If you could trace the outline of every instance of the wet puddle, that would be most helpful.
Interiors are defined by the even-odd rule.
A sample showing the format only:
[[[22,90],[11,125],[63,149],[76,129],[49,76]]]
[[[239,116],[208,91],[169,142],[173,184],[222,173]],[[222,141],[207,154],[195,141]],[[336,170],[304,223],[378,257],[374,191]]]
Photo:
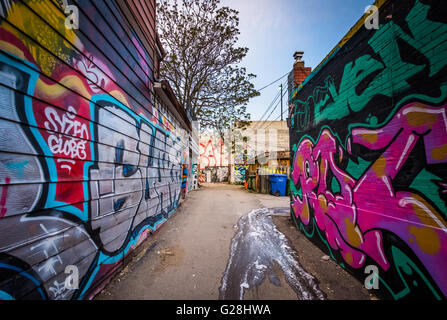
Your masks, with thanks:
[[[325,300],[325,294],[320,290],[314,277],[303,269],[298,260],[297,253],[291,248],[287,239],[276,227],[273,222],[272,216],[287,216],[291,213],[289,208],[280,208],[268,209],[264,208],[254,210],[240,218],[237,225],[238,230],[231,243],[230,256],[219,290],[219,299],[232,300],[242,300],[246,291],[262,284],[268,276],[270,282],[276,286],[280,286],[280,281],[274,271],[276,261],[285,276],[286,281],[296,294],[299,300]]]

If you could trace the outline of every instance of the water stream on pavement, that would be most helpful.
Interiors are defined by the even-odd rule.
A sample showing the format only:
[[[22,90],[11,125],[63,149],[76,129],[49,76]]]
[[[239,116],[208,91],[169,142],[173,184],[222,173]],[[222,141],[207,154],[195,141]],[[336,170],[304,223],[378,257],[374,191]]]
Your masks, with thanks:
[[[314,277],[303,269],[299,262],[297,253],[291,248],[287,239],[276,227],[273,222],[272,216],[287,216],[291,213],[289,208],[276,208],[270,209],[264,208],[254,210],[242,216],[238,222],[238,230],[231,243],[230,256],[219,290],[219,299],[243,300],[244,291],[262,284],[267,276],[274,285],[280,286],[280,281],[273,271],[276,261],[284,273],[286,281],[300,300],[325,300],[325,294],[320,290]]]

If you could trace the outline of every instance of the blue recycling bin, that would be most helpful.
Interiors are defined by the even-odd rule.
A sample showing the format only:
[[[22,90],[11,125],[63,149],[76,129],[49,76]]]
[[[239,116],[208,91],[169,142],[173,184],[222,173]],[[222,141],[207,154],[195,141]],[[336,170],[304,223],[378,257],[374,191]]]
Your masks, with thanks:
[[[285,174],[271,174],[269,176],[271,184],[271,192],[273,195],[280,196],[286,196],[286,191],[287,175]]]

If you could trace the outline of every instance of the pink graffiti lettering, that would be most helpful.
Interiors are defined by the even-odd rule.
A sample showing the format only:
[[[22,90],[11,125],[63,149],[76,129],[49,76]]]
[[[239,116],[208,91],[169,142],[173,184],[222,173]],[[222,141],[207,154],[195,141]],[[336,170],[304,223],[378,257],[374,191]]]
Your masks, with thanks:
[[[85,76],[89,85],[91,90],[95,93],[101,92],[109,81],[109,77],[101,70],[105,70],[109,74],[111,74],[107,66],[97,59],[91,54],[84,52],[88,56],[88,60],[85,56],[81,56],[80,60],[75,60],[75,64],[78,70],[82,72]]]
[[[433,107],[414,102],[403,107],[386,125],[378,129],[356,128],[352,130],[346,148],[348,153],[352,154],[352,146],[356,144],[364,146],[372,150],[385,150],[357,181],[338,166],[346,155],[329,129],[322,131],[316,144],[306,138],[302,140],[296,151],[292,175],[295,185],[300,187],[301,194],[293,197],[292,209],[305,226],[311,223],[311,212],[318,227],[324,234],[331,248],[339,250],[346,263],[355,268],[362,267],[368,255],[386,271],[391,265],[385,254],[381,229],[390,231],[406,242],[424,265],[435,266],[429,271],[440,287],[447,291],[447,279],[445,275],[447,256],[447,226],[439,212],[420,195],[407,191],[394,190],[392,182],[409,158],[418,141],[423,139],[427,164],[447,163],[447,104],[441,107]],[[335,193],[331,191],[329,177],[334,177],[340,186],[340,191]]]
[[[0,218],[2,218],[6,215],[7,211],[6,204],[8,188],[8,186],[10,183],[10,179],[11,178],[7,177],[5,179],[5,185],[2,189],[2,191],[0,201]]]

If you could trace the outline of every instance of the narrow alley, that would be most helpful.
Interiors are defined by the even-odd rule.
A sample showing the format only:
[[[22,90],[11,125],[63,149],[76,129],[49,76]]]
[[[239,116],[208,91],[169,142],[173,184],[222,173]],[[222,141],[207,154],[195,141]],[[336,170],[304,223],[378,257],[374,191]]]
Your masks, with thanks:
[[[279,304],[286,300],[292,313],[306,304],[303,300],[447,300],[447,0],[273,0],[0,0],[0,300],[109,300],[127,300],[156,300],[154,309],[165,314],[208,316],[211,306],[221,314],[252,315],[290,312]],[[269,300],[275,300],[270,311],[258,309]],[[313,314],[324,308],[337,315],[333,308],[313,307]],[[207,300],[199,307],[193,302]],[[224,310],[232,301],[233,310]]]
[[[139,252],[124,270],[115,277],[96,298],[100,300],[125,300],[129,299],[144,300],[212,300],[219,299],[219,291],[224,273],[229,260],[231,241],[238,230],[238,219],[255,209],[266,208],[289,208],[289,198],[246,192],[243,187],[226,184],[205,184],[201,188],[190,193],[187,200],[164,226],[146,241]],[[279,231],[283,233],[297,250],[299,261],[303,268],[314,276],[319,288],[323,293],[323,298],[332,299],[370,299],[369,294],[360,283],[343,270],[333,261],[324,259],[324,254],[297,231],[288,214],[275,216],[273,220]],[[289,300],[298,299],[297,294],[286,281],[280,266],[275,263],[274,272],[278,281],[271,281],[268,275],[260,285],[247,289],[243,299],[280,300]]]

